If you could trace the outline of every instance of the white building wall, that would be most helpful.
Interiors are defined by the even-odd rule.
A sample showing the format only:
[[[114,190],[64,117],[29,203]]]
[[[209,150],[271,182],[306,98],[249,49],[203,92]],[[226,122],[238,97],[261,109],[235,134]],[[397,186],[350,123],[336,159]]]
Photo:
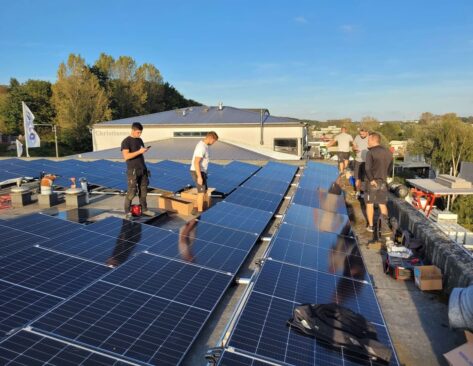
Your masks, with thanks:
[[[243,125],[185,126],[177,126],[145,125],[142,134],[142,139],[146,142],[155,141],[172,138],[174,137],[174,132],[186,132],[215,131],[221,140],[238,145],[252,146],[259,149],[274,151],[274,139],[285,138],[296,138],[298,142],[298,154],[296,158],[302,156],[303,148],[302,143],[304,135],[304,127],[289,125],[285,126],[277,125],[265,125],[263,128],[263,133],[262,137],[263,145],[260,144],[261,136],[261,130],[259,126],[251,125],[247,126]],[[131,133],[131,126],[124,126],[94,125],[92,133],[94,151],[112,148],[119,147],[123,139]]]

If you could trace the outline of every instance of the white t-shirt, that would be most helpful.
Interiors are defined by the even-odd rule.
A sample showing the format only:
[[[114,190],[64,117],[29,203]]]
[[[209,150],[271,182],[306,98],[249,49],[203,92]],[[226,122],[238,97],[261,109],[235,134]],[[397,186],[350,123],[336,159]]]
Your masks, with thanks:
[[[206,174],[209,162],[209,148],[207,144],[206,145],[202,139],[196,146],[193,154],[191,166],[190,170],[195,172],[195,158],[197,157],[201,157],[200,164],[200,170]]]
[[[352,136],[350,134],[342,132],[336,136],[335,136],[334,140],[337,141],[338,145],[338,151],[341,152],[350,152],[350,144],[353,140]]]
[[[356,158],[355,160],[359,162],[365,162],[366,160],[366,155],[368,151],[368,137],[367,135],[364,139],[359,135],[357,135],[354,140],[354,142],[358,148],[358,150],[356,153]]]

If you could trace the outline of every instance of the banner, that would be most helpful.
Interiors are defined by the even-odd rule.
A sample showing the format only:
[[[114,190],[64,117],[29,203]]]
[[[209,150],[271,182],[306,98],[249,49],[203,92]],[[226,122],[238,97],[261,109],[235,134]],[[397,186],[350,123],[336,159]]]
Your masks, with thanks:
[[[40,147],[40,139],[39,135],[35,131],[33,122],[35,117],[24,102],[22,102],[23,112],[24,123],[25,137],[26,148],[33,148]]]

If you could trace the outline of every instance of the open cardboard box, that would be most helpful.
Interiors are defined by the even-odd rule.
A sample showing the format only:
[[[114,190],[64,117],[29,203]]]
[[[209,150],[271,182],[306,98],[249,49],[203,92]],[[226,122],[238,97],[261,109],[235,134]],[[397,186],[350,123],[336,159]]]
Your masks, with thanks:
[[[418,266],[414,268],[415,283],[422,291],[437,290],[442,290],[442,275],[441,270],[437,267],[433,265],[428,265],[426,266]]]
[[[454,349],[449,352],[444,354],[444,356],[450,366],[471,366],[473,363],[473,333],[469,332],[470,331],[465,331],[465,335],[468,342]]]

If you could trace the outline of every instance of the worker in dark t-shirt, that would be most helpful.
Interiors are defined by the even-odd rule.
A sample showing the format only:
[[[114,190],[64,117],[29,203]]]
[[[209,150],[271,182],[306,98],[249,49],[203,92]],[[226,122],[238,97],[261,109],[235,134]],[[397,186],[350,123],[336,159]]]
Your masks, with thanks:
[[[132,125],[131,134],[122,141],[121,148],[123,157],[127,164],[127,179],[128,185],[127,194],[125,198],[124,209],[127,218],[130,219],[131,217],[130,209],[133,198],[138,194],[143,214],[149,216],[154,216],[153,212],[148,210],[146,198],[147,194],[147,188],[149,183],[148,172],[145,164],[144,155],[148,150],[144,145],[143,141],[140,136],[141,136],[143,128],[142,124],[138,122],[134,122]]]
[[[381,235],[389,235],[390,233],[387,223],[388,214],[387,203],[388,196],[387,181],[388,174],[392,169],[393,160],[392,155],[388,149],[380,145],[381,139],[379,133],[373,132],[368,136],[368,151],[366,155],[365,170],[365,174],[367,191],[365,196],[366,208],[368,223],[367,231],[372,232],[374,231],[373,223],[374,219],[374,204],[378,204],[381,212],[381,220],[382,222]]]

